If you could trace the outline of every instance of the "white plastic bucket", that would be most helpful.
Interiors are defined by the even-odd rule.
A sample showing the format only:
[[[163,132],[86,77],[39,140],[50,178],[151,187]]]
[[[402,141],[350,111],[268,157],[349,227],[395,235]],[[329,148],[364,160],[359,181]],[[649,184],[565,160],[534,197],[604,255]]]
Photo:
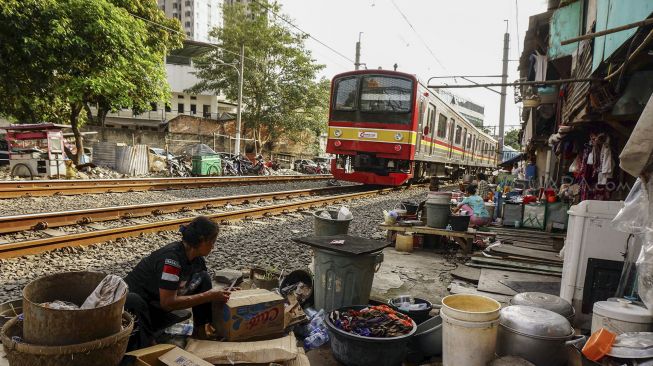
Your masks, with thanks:
[[[500,314],[501,304],[495,300],[485,296],[470,294],[456,294],[447,296],[442,299],[442,312],[446,312],[449,316],[455,319],[465,321],[479,322],[492,321],[499,318]]]
[[[499,320],[499,318],[493,320],[480,322],[476,321],[465,321],[456,319],[449,316],[443,306],[440,316],[442,317],[443,362],[443,366],[485,366],[494,358]]]

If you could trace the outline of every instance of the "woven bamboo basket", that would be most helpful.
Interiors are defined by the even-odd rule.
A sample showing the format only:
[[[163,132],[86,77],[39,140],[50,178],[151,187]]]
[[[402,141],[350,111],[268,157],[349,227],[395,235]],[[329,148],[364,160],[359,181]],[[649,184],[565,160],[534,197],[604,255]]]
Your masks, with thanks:
[[[45,346],[25,343],[22,341],[23,323],[18,317],[13,318],[3,326],[0,332],[0,337],[10,366],[115,366],[119,364],[125,353],[134,324],[132,316],[125,312],[122,314],[123,324],[122,330],[115,334],[104,338],[78,344],[63,346]]]

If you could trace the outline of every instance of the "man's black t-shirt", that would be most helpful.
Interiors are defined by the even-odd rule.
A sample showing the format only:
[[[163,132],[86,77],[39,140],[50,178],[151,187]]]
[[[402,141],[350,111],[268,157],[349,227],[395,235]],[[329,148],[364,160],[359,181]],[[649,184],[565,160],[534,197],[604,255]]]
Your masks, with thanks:
[[[153,301],[160,302],[159,289],[173,290],[177,290],[185,286],[193,274],[207,270],[204,258],[199,256],[192,261],[188,260],[182,242],[173,242],[155,251],[141,260],[125,279],[130,291],[139,294],[145,301],[149,303]]]

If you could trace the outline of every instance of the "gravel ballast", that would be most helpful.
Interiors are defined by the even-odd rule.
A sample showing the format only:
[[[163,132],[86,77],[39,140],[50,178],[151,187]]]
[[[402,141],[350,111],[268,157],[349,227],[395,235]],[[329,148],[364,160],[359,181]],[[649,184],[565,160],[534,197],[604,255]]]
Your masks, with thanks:
[[[292,214],[241,222],[230,225],[221,226],[221,231],[214,250],[207,258],[207,263],[211,272],[226,268],[247,269],[255,265],[288,271],[299,268],[304,268],[311,262],[311,252],[308,247],[299,245],[291,241],[293,237],[309,235],[313,230],[313,217],[303,213]],[[124,276],[140,259],[156,249],[172,241],[179,240],[180,236],[178,232],[169,231],[80,248],[65,248],[41,254],[4,260],[0,260],[0,302],[18,298],[23,287],[32,280],[41,276],[59,272],[84,270],[97,271]],[[346,204],[352,211],[354,219],[351,223],[349,233],[353,235],[380,240],[385,240],[385,232],[378,229],[378,225],[383,219],[382,211],[391,209],[402,200],[410,199],[417,201],[426,198],[426,188],[414,187],[407,190],[394,192],[390,194],[357,200]],[[284,190],[299,189],[296,185],[284,184]],[[254,193],[257,187],[247,187],[247,193]],[[181,191],[160,192],[169,194]],[[229,187],[243,190],[245,187]]]

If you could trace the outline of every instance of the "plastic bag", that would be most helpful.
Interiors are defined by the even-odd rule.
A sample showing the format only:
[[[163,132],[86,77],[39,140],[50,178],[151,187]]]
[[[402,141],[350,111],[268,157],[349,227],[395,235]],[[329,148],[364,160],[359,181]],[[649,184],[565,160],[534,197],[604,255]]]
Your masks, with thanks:
[[[615,217],[612,222],[616,230],[630,234],[641,234],[650,229],[651,231],[649,217],[649,207],[650,203],[646,185],[638,178],[624,202],[624,206]]]
[[[640,297],[648,309],[653,309],[653,227],[650,221],[651,213],[650,191],[653,183],[651,181],[647,184],[638,179],[632,188],[624,202],[624,206],[615,217],[612,222],[616,230],[634,235],[636,239],[640,241],[642,245],[636,264],[638,276],[638,292]]]
[[[383,210],[384,222],[387,225],[391,225],[395,224],[397,219],[397,215],[395,211],[389,211]]]
[[[319,217],[330,220],[332,220],[332,218],[328,211],[321,211],[319,215]]]
[[[346,206],[342,206],[338,212],[338,220],[348,220],[353,219],[353,215],[350,210]]]
[[[310,322],[307,326],[308,330],[308,334],[304,341],[304,348],[308,350],[315,349],[330,341],[326,327],[324,323],[325,319],[325,314],[324,310],[320,310],[319,312],[313,315]]]

